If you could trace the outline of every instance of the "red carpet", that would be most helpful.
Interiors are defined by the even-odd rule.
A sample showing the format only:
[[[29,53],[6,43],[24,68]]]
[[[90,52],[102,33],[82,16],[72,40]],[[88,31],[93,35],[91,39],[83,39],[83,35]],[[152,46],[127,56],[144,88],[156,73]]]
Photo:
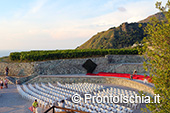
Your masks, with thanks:
[[[124,73],[110,73],[102,72],[97,73],[99,74],[88,73],[85,75],[98,76],[104,76],[113,77],[117,77],[130,78],[130,74]],[[150,82],[151,82],[151,78],[149,76],[145,77],[143,76],[145,75],[135,75],[134,74],[133,79],[143,80],[146,79]]]

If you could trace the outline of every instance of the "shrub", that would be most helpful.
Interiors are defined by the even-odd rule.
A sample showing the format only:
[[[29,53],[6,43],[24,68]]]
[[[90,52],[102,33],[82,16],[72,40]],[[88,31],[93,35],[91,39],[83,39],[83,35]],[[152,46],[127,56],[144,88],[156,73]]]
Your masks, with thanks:
[[[52,60],[59,59],[76,58],[82,58],[89,57],[100,56],[104,56],[109,54],[122,55],[127,54],[129,55],[138,54],[138,50],[136,49],[86,49],[80,50],[74,49],[76,50],[58,50],[42,51],[34,51],[20,52],[16,52],[10,53],[10,59],[13,61],[17,61],[21,60],[22,61],[35,61]]]

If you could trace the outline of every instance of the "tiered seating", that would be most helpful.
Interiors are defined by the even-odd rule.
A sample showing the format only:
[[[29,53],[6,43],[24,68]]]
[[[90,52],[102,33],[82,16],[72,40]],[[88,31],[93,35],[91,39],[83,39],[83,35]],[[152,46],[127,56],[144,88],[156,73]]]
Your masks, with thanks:
[[[105,91],[105,88],[102,92],[98,91],[97,93],[94,93],[94,95],[99,96],[111,96],[109,95],[113,96],[120,95],[129,97],[132,96],[138,95],[139,94],[134,91],[128,90],[117,88],[107,88]],[[125,105],[134,109],[137,109],[140,105],[141,104],[137,102],[135,103],[128,103]]]
[[[63,100],[67,99],[67,98],[72,96],[72,94],[71,94],[68,92],[67,92],[60,90],[55,90],[49,87],[45,86],[45,84],[41,83],[41,85],[45,90],[49,92],[50,95],[51,93],[51,95],[59,97],[61,99],[65,99]]]
[[[99,104],[95,103],[90,102],[92,101],[87,101],[87,103],[84,103],[84,99],[82,99],[80,103],[76,104],[75,104],[71,102],[66,100],[66,105],[65,107],[79,110],[93,113],[94,111],[94,113],[98,112],[103,113],[133,113],[133,109],[132,111],[130,107],[126,107],[122,105],[111,103],[113,104],[107,103],[97,103]]]
[[[57,84],[59,87],[71,90],[76,91],[76,92],[85,94],[86,93],[91,93],[95,91],[102,90],[104,88],[103,85],[99,85],[90,83],[83,83],[73,84],[75,83],[69,84],[64,84],[66,85],[61,84],[58,82]]]
[[[54,101],[46,96],[42,94],[44,93],[42,92],[39,93],[41,94],[34,92],[27,87],[28,86],[24,84],[23,87],[24,90],[29,94],[35,97],[40,104],[46,107],[46,106],[54,103]],[[34,98],[34,100],[35,100],[35,99]]]
[[[61,87],[54,87],[52,84],[48,83],[49,87],[50,87],[55,90],[68,93],[72,95],[76,93],[76,91],[72,91],[72,90]]]
[[[17,85],[17,89],[19,93],[23,98],[33,101],[34,101],[36,98],[39,104],[40,102],[40,105],[46,107],[47,105],[47,103],[39,98],[38,99],[36,94],[36,96],[30,95],[32,94],[27,93],[23,90],[22,89],[20,85]],[[24,87],[27,91],[31,91],[28,89],[27,90],[27,86],[24,86]]]
[[[96,96],[115,95],[123,94],[124,95],[128,95],[128,96],[136,94],[137,93],[133,91],[116,88],[112,88],[102,89],[105,88],[101,85],[99,85],[88,83],[68,84],[63,85],[58,82],[56,87],[54,86],[50,83],[48,83],[48,86],[42,83],[41,82],[41,86],[35,83],[34,86],[32,84],[24,85],[22,90],[21,86],[17,85],[18,92],[23,96],[21,97],[34,101],[36,98],[40,104],[44,106],[50,105],[48,106],[50,106],[57,102],[58,105],[61,106],[59,101],[63,99],[65,100],[65,108],[69,108],[78,110],[83,111],[94,113],[98,112],[107,113],[131,113],[133,112],[132,108],[136,108],[135,105],[131,104],[133,105],[127,104],[126,106],[118,104],[102,103],[96,104],[98,103],[93,103],[92,100],[87,101],[87,103],[84,102],[84,97],[82,96],[81,102],[77,104],[73,103],[71,100],[72,95],[78,93],[87,94],[91,94]],[[60,111],[62,110],[56,109],[56,111]]]
[[[66,101],[68,102],[67,103],[66,107],[72,108],[84,111],[91,112],[102,112],[106,113],[111,112],[118,112],[123,113],[123,112],[127,113],[131,113],[134,111],[129,108],[133,106],[126,106],[128,107],[122,106],[121,106],[118,104],[105,104],[107,103],[103,104],[101,103],[99,104],[95,103],[95,104],[90,101],[89,101],[86,103],[84,103],[84,99],[82,96],[82,99],[80,103],[79,104],[75,104],[71,102]],[[105,92],[104,88],[103,91],[101,91],[103,87],[104,86],[99,86],[97,92],[94,91],[93,94],[97,96],[105,96],[104,94],[107,90],[108,95],[112,90],[113,92],[116,91],[115,92],[116,95],[121,94],[124,92],[128,92],[125,94],[129,94],[129,96],[133,94],[133,95],[137,93],[136,92],[128,90],[118,89],[120,88],[114,88],[114,91],[112,87],[109,91],[108,87]],[[78,87],[82,88],[80,84],[81,84],[83,83],[75,84],[77,85],[72,84],[69,87],[69,84],[63,85],[59,83],[57,83],[59,87],[68,88],[66,89],[74,90],[78,92],[80,92],[78,91],[83,92],[87,91],[86,92],[86,94],[90,94],[91,93],[87,93],[88,92],[87,90],[82,91],[78,90],[80,89],[76,90],[77,89],[76,87]],[[55,86],[52,86],[49,82],[49,86],[53,87]],[[72,85],[76,86],[75,87],[75,88],[72,87]],[[113,94],[114,94],[114,93],[110,93]],[[85,85],[81,85],[83,86]],[[100,94],[101,92],[101,95]]]
[[[23,91],[21,87],[19,86],[21,85],[17,85],[17,89],[19,94],[24,98],[27,99],[32,100],[36,97],[34,97]]]

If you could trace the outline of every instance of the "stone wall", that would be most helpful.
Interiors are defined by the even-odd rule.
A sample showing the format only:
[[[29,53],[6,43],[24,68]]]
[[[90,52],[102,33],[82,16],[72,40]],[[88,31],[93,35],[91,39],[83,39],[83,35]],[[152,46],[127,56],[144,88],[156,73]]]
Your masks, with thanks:
[[[87,76],[81,76],[77,77],[69,76],[59,76],[51,75],[53,76],[40,75],[42,76],[38,76],[30,81],[26,82],[32,84],[36,82],[37,83],[42,83],[40,82],[46,83],[50,82],[50,83],[54,84],[58,82],[62,83],[63,84],[68,83],[66,84],[77,83],[88,83],[105,84],[112,84],[113,86],[116,85],[123,86],[135,89],[139,91],[143,91],[150,94],[154,94],[153,91],[152,87],[149,86],[143,83],[140,83],[133,80],[124,79],[124,78],[108,77],[103,77],[95,76],[97,77]]]
[[[86,60],[90,59],[98,65],[94,72],[97,73],[102,71],[104,72],[108,72],[127,73],[132,73],[135,68],[139,73],[145,73],[145,71],[143,69],[143,64],[142,64],[144,60],[143,58],[137,55],[108,55],[105,57],[87,58],[69,59],[64,59],[48,61],[37,62],[25,63],[0,63],[0,75],[4,75],[5,71],[5,67],[8,66],[9,68],[9,75],[30,76],[28,75],[49,75],[68,74],[85,74],[86,72],[86,71],[82,66],[85,62]]]
[[[21,76],[32,75],[34,72],[34,64],[36,63],[6,63],[0,62],[0,75],[5,75],[5,69],[8,65],[9,69],[9,75],[17,75]]]
[[[106,59],[107,58],[109,63],[144,63],[142,62],[146,61],[143,56],[137,55],[106,55]]]

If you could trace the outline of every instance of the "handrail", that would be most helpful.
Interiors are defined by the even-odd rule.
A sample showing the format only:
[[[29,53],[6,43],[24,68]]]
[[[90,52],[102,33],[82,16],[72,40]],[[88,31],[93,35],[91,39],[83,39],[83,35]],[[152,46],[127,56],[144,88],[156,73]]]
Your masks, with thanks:
[[[60,106],[53,106],[51,107],[43,113],[47,113],[52,109],[53,109],[53,113],[55,113],[55,109],[53,108],[57,108],[62,109],[65,111],[69,111],[74,113],[75,112],[84,113],[88,113],[90,112],[80,111],[71,109],[59,107]]]

